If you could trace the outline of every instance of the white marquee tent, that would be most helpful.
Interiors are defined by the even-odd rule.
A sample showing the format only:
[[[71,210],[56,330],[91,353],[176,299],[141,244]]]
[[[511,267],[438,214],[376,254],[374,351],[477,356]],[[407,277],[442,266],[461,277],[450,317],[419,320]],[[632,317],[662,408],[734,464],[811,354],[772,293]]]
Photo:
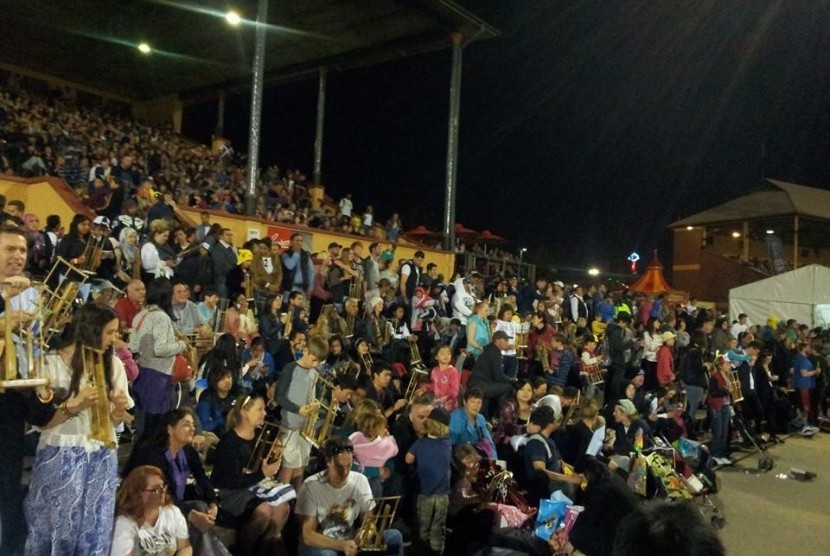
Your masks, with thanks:
[[[821,326],[827,328],[830,324],[830,268],[819,265],[808,265],[795,270],[731,289],[729,295],[729,311],[731,320],[735,320],[740,313],[746,313],[751,324],[764,324],[771,315],[781,320],[793,319],[813,327]]]

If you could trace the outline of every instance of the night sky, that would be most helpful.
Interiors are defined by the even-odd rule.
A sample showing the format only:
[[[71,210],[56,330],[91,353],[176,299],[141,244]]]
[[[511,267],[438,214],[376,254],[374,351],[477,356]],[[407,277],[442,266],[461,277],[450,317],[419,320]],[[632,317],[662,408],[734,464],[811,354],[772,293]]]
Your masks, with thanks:
[[[636,249],[647,259],[651,249],[660,248],[664,264],[671,264],[671,237],[667,223],[759,188],[764,176],[823,188],[830,177],[830,93],[830,2],[786,0],[633,1],[459,0],[463,5],[503,32],[498,39],[470,45],[464,52],[464,63],[456,220],[474,229],[488,229],[530,249],[529,258],[561,268],[625,269],[627,254]],[[451,51],[440,52],[334,75],[329,77],[323,171],[327,193],[336,199],[352,191],[358,211],[370,203],[384,222],[394,210],[401,213],[406,230],[421,224],[440,230],[442,216]],[[265,91],[261,161],[312,172],[317,80],[305,80]],[[227,102],[225,130],[238,149],[246,146],[250,97],[240,94]],[[215,104],[190,108],[185,115],[185,133],[207,141],[215,123]]]

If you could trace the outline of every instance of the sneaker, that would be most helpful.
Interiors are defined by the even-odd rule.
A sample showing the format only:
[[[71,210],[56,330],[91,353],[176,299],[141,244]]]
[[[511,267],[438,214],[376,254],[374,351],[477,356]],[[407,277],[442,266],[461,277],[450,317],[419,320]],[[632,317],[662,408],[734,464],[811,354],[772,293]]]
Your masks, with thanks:
[[[808,425],[806,425],[800,430],[800,434],[805,437],[811,437],[818,433],[819,429],[816,427]]]
[[[725,457],[717,457],[713,458],[719,466],[729,466],[733,465],[733,463],[729,458]]]

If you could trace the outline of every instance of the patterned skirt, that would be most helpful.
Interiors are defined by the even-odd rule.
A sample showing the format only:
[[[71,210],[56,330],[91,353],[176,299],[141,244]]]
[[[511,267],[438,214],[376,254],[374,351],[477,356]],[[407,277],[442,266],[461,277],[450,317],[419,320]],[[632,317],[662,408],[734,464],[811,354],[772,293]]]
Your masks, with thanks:
[[[38,452],[33,470],[30,489],[24,503],[24,511],[28,526],[28,535],[24,554],[35,556],[109,556],[114,525],[115,493],[118,482],[116,450],[102,448],[90,453],[84,447],[60,447],[48,446]]]

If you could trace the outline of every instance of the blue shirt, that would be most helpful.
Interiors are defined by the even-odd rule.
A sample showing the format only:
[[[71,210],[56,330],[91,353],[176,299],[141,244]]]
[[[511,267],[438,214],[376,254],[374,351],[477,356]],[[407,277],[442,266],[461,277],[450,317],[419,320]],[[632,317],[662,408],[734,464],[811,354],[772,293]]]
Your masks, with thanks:
[[[804,377],[801,375],[801,371],[806,371],[811,372],[814,368],[809,359],[804,355],[799,354],[794,361],[794,374],[793,387],[796,389],[814,389],[816,386],[816,381],[815,376]]]
[[[408,452],[416,457],[415,464],[420,485],[419,494],[427,496],[442,495],[448,495],[450,491],[451,457],[452,446],[449,438],[438,438],[422,437],[412,445]]]
[[[488,429],[484,418],[481,414],[477,414],[475,418],[475,425],[471,424],[467,416],[465,407],[461,407],[451,413],[450,424],[450,438],[453,446],[464,444],[476,446],[482,440],[488,443],[492,451],[489,453],[496,454],[495,445]]]

